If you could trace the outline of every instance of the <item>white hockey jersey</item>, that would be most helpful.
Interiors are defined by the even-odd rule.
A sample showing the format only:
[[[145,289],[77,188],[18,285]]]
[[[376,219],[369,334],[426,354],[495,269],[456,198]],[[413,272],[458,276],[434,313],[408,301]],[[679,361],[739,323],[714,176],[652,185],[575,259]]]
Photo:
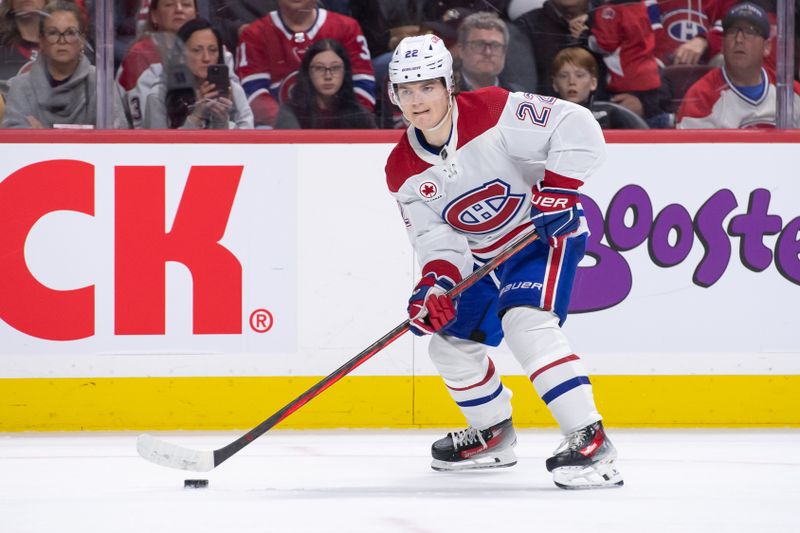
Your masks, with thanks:
[[[602,131],[590,111],[583,107],[563,100],[526,93],[510,93],[496,86],[457,95],[453,108],[454,128],[446,145],[438,152],[427,145],[421,133],[412,126],[391,153],[386,165],[387,184],[398,203],[424,275],[433,272],[458,281],[473,270],[473,257],[484,261],[498,254],[507,243],[530,227],[531,191],[534,184],[546,176],[549,180],[562,181],[566,178],[583,182],[598,168],[605,156],[605,145]],[[580,231],[587,231],[586,222],[582,219]]]
[[[732,83],[724,67],[720,67],[709,72],[689,88],[683,99],[677,115],[677,129],[699,129],[724,128],[729,129],[774,128],[776,124],[777,91],[775,78],[770,71],[762,67],[762,78],[761,89],[755,98],[747,95]],[[800,127],[800,83],[794,81],[794,106],[792,123],[793,127]]]

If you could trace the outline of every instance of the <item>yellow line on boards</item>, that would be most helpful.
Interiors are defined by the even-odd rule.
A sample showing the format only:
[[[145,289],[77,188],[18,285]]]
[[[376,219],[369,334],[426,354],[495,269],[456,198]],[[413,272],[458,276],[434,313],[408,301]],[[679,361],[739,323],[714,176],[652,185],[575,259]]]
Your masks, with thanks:
[[[182,377],[178,378],[68,378],[0,379],[0,432],[100,430],[250,429],[315,384],[320,377]],[[653,375],[649,376],[594,376],[592,380],[596,403],[608,426],[620,427],[800,427],[800,375],[707,375],[701,376]],[[344,378],[277,426],[296,429],[462,427],[463,419],[438,376],[361,376]],[[517,427],[555,426],[549,412],[524,376],[503,377],[504,384],[513,390],[514,420]]]

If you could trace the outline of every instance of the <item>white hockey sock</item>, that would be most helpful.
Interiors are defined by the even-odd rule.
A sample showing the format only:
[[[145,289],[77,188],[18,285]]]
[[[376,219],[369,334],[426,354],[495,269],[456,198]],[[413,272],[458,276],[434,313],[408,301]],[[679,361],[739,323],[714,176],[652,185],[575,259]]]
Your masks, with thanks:
[[[434,335],[429,348],[431,357],[444,381],[451,396],[463,413],[469,425],[481,429],[485,429],[511,417],[511,391],[504,387],[491,359],[487,356],[485,346],[475,342],[442,335]]]
[[[506,342],[528,375],[536,391],[548,407],[565,435],[601,419],[594,402],[591,384],[586,371],[578,356],[573,353],[565,336],[558,324],[558,319],[553,313],[534,308],[518,307],[510,310],[503,316],[503,326]]]

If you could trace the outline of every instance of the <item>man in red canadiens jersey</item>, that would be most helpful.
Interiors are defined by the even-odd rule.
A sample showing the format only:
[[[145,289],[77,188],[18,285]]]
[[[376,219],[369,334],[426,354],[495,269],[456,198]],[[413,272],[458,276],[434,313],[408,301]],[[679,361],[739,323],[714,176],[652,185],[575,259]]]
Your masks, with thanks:
[[[514,466],[516,437],[511,418],[511,392],[505,388],[486,348],[500,344],[503,337],[558,423],[565,439],[545,464],[558,487],[570,489],[622,486],[622,477],[615,468],[616,450],[606,435],[594,402],[591,383],[578,356],[574,354],[561,328],[566,316],[577,265],[584,255],[587,228],[577,190],[600,165],[606,153],[602,133],[591,113],[581,106],[553,98],[490,87],[457,95],[453,94],[452,57],[438,36],[428,35],[402,39],[389,65],[390,97],[411,124],[386,161],[387,184],[397,201],[423,274],[408,303],[411,331],[418,335],[432,334],[428,351],[449,392],[467,420],[469,428],[449,433],[432,445],[433,469],[445,471]],[[539,238],[452,301],[445,293],[477,267],[491,259],[528,228],[535,228]]]
[[[316,7],[316,0],[278,0],[278,9],[249,25],[242,33],[237,54],[237,71],[254,114],[256,126],[267,127],[274,126],[280,104],[288,101],[289,92],[296,81],[303,55],[312,44],[327,38],[338,40],[347,51],[352,68],[353,87],[360,104],[370,111],[375,111],[375,80],[367,42],[357,21],[349,17]]]

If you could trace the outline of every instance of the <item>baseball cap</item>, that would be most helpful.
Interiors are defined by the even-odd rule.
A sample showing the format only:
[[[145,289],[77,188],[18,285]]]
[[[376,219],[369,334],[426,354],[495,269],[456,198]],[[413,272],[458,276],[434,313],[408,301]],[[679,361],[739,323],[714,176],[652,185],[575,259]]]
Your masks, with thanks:
[[[767,15],[763,8],[751,2],[745,2],[735,5],[730,9],[723,20],[723,30],[727,30],[735,21],[745,21],[753,25],[759,32],[763,38],[769,39],[770,35],[770,23]]]

